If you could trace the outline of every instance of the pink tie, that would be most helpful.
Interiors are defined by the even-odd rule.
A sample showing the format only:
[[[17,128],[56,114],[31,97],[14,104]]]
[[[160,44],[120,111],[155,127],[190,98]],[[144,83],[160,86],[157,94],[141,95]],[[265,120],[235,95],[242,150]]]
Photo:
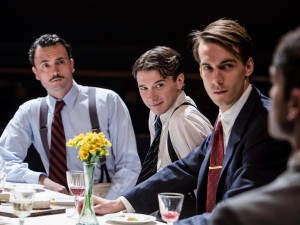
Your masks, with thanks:
[[[222,165],[224,157],[224,146],[223,133],[222,124],[220,118],[219,118],[215,129],[212,144],[210,156],[210,162],[208,175],[207,190],[206,210],[207,212],[211,212],[214,208],[216,204],[216,194],[218,183],[218,182],[222,168]]]

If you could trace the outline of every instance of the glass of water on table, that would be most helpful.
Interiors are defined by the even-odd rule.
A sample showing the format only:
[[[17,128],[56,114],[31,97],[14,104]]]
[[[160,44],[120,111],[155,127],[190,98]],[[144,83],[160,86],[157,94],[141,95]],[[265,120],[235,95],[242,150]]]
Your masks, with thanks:
[[[159,207],[161,216],[163,220],[169,224],[178,220],[180,215],[184,199],[184,195],[180,193],[173,193],[167,192],[165,193],[159,193],[158,195]]]

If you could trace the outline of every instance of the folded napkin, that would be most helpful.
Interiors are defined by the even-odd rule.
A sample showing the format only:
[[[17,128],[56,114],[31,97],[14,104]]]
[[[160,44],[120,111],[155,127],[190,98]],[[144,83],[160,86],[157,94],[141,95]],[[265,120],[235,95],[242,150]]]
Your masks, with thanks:
[[[5,203],[9,202],[10,198],[10,194],[8,193],[1,193],[0,196],[0,201],[1,203]]]

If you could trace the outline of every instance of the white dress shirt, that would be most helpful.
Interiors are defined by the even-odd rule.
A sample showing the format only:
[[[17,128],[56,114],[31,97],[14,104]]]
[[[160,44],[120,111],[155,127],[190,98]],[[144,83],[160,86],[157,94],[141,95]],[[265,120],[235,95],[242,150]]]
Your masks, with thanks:
[[[219,112],[219,116],[221,117],[222,127],[223,127],[224,147],[224,154],[226,153],[226,149],[229,139],[233,125],[236,119],[248,98],[251,92],[253,86],[249,85],[246,90],[243,94],[238,100],[239,101],[235,102],[233,106],[223,113]]]
[[[175,102],[165,114],[159,115],[162,123],[162,130],[160,140],[159,152],[158,157],[158,171],[171,163],[171,160],[168,151],[168,132],[170,133],[170,137],[175,151],[178,157],[179,158],[183,158],[188,154],[196,147],[200,145],[203,141],[212,131],[212,126],[208,119],[195,107],[190,105],[184,105],[180,107],[173,113],[174,109],[181,105],[183,102],[188,102],[196,106],[193,100],[189,97],[182,91],[182,92],[177,98]],[[149,127],[151,138],[151,143],[153,139],[155,134],[154,128],[155,116],[154,112],[150,112],[149,119]],[[122,196],[120,198],[126,208],[126,211],[130,212],[134,212],[135,210],[127,200],[127,199]]]
[[[162,132],[161,132],[157,166],[157,170],[164,168],[172,162],[168,151],[168,132],[169,132],[171,141],[178,158],[182,158],[189,154],[194,148],[200,145],[203,141],[212,131],[212,126],[209,120],[195,107],[196,105],[192,99],[186,95],[184,91],[179,95],[174,103],[166,113],[159,115],[162,123]],[[154,129],[155,115],[152,111],[150,111],[149,120],[149,126],[151,141],[153,140],[155,133]],[[189,102],[195,106],[185,105],[181,106],[180,105],[185,102]],[[179,105],[180,106],[175,112],[173,112]]]

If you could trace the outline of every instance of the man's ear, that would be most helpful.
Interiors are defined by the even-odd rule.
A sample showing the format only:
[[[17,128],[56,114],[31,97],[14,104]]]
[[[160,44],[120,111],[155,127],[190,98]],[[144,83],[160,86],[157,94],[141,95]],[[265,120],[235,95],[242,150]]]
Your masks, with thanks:
[[[200,66],[199,68],[199,72],[201,80],[202,78],[202,70]]]
[[[73,58],[71,58],[70,61],[72,68],[72,73],[76,72],[75,71],[75,67],[74,69],[75,63]]]
[[[180,91],[181,90],[183,89],[185,77],[183,73],[182,73],[178,75],[176,79],[177,87]]]
[[[291,91],[291,92],[288,105],[288,112],[287,119],[290,121],[297,119],[299,117],[300,119],[300,88],[293,88]]]
[[[247,62],[246,65],[246,77],[247,77],[251,76],[254,70],[254,62],[253,58],[250,57]]]
[[[39,74],[38,74],[36,69],[33,65],[32,67],[32,71],[35,75],[36,80],[40,80]]]

